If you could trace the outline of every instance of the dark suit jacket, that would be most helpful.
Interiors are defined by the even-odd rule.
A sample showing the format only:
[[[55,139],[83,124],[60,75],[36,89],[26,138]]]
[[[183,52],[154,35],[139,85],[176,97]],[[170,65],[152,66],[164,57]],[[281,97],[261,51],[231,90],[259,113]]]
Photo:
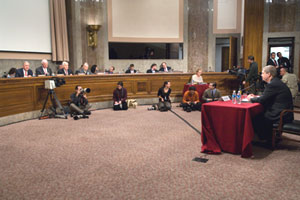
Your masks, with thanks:
[[[213,101],[216,101],[221,99],[221,94],[219,90],[217,88],[214,94],[213,96],[212,94],[212,90],[208,88],[208,89],[205,90],[202,96],[202,99],[206,102],[208,102],[207,98],[208,99],[213,99]]]
[[[152,69],[148,69],[146,73],[152,73]],[[155,73],[160,72],[157,70],[155,70]]]
[[[280,121],[279,120],[281,111],[285,109],[293,109],[293,104],[292,95],[289,89],[279,78],[276,77],[271,80],[271,82],[266,85],[264,92],[260,97],[251,99],[251,102],[255,102],[259,103],[263,105],[265,110],[264,117],[274,122]],[[289,121],[293,119],[293,113],[289,113],[285,116],[284,117],[285,121]]]
[[[282,57],[277,60],[279,66],[283,65],[282,66],[289,69],[291,67],[289,59],[285,57]]]
[[[21,68],[17,70],[16,71],[15,77],[24,77],[24,75],[23,68]],[[28,75],[34,76],[33,75],[33,73],[31,69],[28,70]]]
[[[42,66],[41,66],[37,68],[36,71],[36,76],[41,75],[45,75],[44,70]],[[52,75],[52,71],[51,68],[47,67],[47,76],[51,76]]]
[[[127,73],[131,73],[130,69],[128,69],[124,72]],[[135,73],[138,71],[134,70],[134,74]]]
[[[85,73],[83,69],[80,69],[78,73],[83,73],[87,75],[91,75],[92,74],[90,70],[87,70]]]
[[[258,66],[256,62],[254,62],[250,64],[249,72],[245,81],[248,82],[252,82],[257,80],[258,76]]]
[[[58,70],[57,74],[62,74],[66,75],[64,69],[59,69],[61,70]],[[68,69],[68,75],[72,74],[73,76],[73,73],[71,69]]]
[[[271,58],[267,61],[267,65],[271,65],[276,67],[278,65],[277,61],[275,64]],[[275,59],[275,61],[276,61],[276,60]]]
[[[167,66],[168,72],[170,72],[171,68],[172,67]],[[164,68],[160,68],[160,70],[158,71],[164,72]]]

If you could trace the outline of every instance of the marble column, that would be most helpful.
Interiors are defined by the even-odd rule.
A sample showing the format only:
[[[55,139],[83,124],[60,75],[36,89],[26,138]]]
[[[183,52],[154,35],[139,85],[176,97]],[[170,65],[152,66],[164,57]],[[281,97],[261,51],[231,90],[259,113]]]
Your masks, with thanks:
[[[204,71],[208,71],[208,36],[209,22],[208,1],[188,0],[188,72],[194,72],[197,68],[201,67]]]

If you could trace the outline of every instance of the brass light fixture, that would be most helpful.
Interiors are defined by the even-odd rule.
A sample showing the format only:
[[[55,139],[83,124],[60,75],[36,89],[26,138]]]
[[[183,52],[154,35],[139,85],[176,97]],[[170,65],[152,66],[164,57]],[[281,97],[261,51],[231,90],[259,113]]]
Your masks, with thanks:
[[[97,32],[100,28],[102,26],[98,25],[87,25],[87,30],[88,42],[88,46],[94,48],[97,46]]]

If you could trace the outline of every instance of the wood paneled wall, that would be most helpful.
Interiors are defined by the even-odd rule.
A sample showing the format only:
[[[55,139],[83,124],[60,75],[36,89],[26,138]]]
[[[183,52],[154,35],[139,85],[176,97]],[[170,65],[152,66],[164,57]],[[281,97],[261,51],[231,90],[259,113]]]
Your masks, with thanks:
[[[251,55],[253,55],[255,59],[255,60],[258,64],[259,71],[261,71],[262,67],[262,53],[263,35],[264,13],[264,0],[245,0],[244,23],[244,33],[243,58],[243,62],[245,67],[247,68],[249,67],[249,63],[247,63],[247,57]]]
[[[75,86],[78,85],[91,88],[91,93],[88,94],[89,102],[100,102],[112,100],[112,93],[115,88],[118,81],[124,81],[124,87],[127,88],[129,98],[152,98],[157,97],[157,92],[160,87],[162,87],[164,81],[170,81],[171,83],[172,92],[171,96],[176,97],[181,97],[182,95],[184,84],[188,82],[193,74],[190,73],[168,73],[166,74],[140,74],[128,75],[124,74],[112,75],[71,76],[65,77],[66,84],[55,89],[57,95],[62,104],[66,104],[69,102],[70,94],[75,91]],[[44,81],[49,79],[49,77],[34,77],[30,78],[0,79],[0,91],[1,95],[0,102],[0,117],[21,113],[33,111],[41,109],[46,98],[48,90],[44,89]],[[232,93],[230,92],[237,86],[236,76],[230,75],[226,73],[203,73],[203,79],[207,82],[217,82],[219,88],[222,92],[223,95]]]

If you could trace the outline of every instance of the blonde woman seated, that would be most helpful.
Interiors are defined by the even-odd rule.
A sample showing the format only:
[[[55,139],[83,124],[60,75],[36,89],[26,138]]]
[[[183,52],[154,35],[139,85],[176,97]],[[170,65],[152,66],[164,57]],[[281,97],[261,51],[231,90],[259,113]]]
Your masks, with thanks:
[[[196,71],[196,75],[195,73],[192,77],[191,83],[194,84],[198,84],[203,83],[203,79],[201,75],[202,73],[202,69],[197,69]]]

